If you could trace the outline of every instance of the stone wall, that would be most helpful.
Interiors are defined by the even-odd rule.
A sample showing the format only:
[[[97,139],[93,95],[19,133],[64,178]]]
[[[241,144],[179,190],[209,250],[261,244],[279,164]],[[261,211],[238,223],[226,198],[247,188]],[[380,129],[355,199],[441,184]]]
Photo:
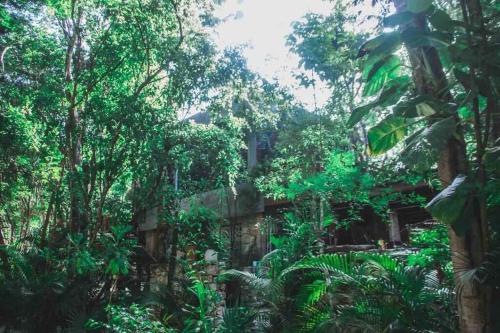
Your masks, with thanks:
[[[217,255],[213,250],[208,250],[205,254],[203,267],[196,267],[196,270],[200,272],[200,276],[198,277],[205,285],[207,287],[217,292],[219,296],[220,300],[216,305],[216,311],[218,316],[222,316],[225,305],[226,296],[225,283],[219,283],[217,278],[221,271],[225,267],[225,263],[218,261]],[[168,263],[151,264],[151,270],[150,287],[152,291],[158,291],[161,285],[166,285],[168,281]],[[181,265],[178,265],[176,271],[176,278],[177,280],[185,278]],[[182,260],[185,259],[185,254],[179,251],[178,259]],[[173,284],[174,289],[180,287]]]
[[[222,231],[228,234],[230,239],[230,264],[232,268],[241,268],[249,266],[252,266],[254,261],[259,261],[266,253],[269,246],[269,235],[261,230],[263,215],[262,213],[257,213],[252,215],[248,215],[243,217],[232,218],[228,223],[222,226]]]

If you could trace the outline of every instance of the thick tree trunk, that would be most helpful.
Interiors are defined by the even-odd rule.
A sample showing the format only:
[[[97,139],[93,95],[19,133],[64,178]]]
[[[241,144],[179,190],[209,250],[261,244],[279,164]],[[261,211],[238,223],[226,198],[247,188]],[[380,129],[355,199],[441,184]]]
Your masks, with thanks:
[[[485,145],[489,138],[491,142],[493,142],[500,137],[500,115],[498,101],[498,93],[494,87],[488,61],[482,61],[480,64],[481,73],[483,77],[486,91],[487,102],[486,113],[488,128],[486,128]],[[470,27],[473,27],[473,33],[480,53],[484,55],[491,51],[488,44],[491,43],[488,39],[487,32],[485,26],[485,20],[480,0],[462,0],[464,8],[463,9],[465,18]]]
[[[71,0],[71,18],[64,20],[62,25],[64,34],[68,43],[66,52],[65,71],[65,80],[68,88],[65,91],[66,99],[69,104],[66,126],[66,145],[65,150],[69,168],[70,215],[70,227],[72,232],[81,232],[84,227],[82,208],[84,207],[81,186],[79,180],[79,168],[81,164],[81,144],[80,121],[79,110],[77,105],[78,85],[78,78],[81,61],[82,44],[81,35],[81,31],[82,9],[78,7],[77,0]]]
[[[476,73],[475,68],[471,68],[472,76],[471,81],[480,78],[482,82],[481,94],[486,96],[486,108],[482,113],[485,119],[481,123],[481,113],[477,97],[475,103],[475,110],[476,120],[474,126],[477,130],[476,137],[480,136],[481,144],[481,150],[477,155],[478,171],[480,184],[482,189],[486,187],[488,177],[486,169],[484,165],[484,153],[487,148],[496,143],[500,136],[500,110],[498,102],[498,90],[495,86],[495,82],[494,75],[490,69],[490,61],[484,60],[479,62]],[[462,12],[464,20],[469,28],[467,32],[469,37],[468,43],[471,48],[477,48],[477,57],[484,56],[494,57],[498,54],[491,54],[492,50],[491,44],[494,43],[494,38],[489,39],[485,24],[486,22],[480,0],[461,0]],[[497,305],[500,294],[499,288],[490,288],[490,290],[484,290],[487,306],[487,329],[492,332],[498,330],[499,320],[494,312]],[[484,240],[488,242],[490,235],[489,225],[487,223],[487,203],[485,198],[480,203],[481,212],[483,220],[482,232]],[[485,242],[484,246],[487,250],[489,243]]]
[[[485,250],[481,225],[482,225],[481,217],[478,213],[471,223],[469,230],[463,235],[458,235],[450,226],[449,230],[450,244],[455,281],[458,288],[457,301],[461,332],[486,332],[488,328],[486,312],[488,307],[484,291],[470,279],[463,279],[463,273],[478,266],[482,261]],[[447,102],[452,99],[447,82],[439,56],[435,48],[430,46],[424,46],[415,48],[407,47],[408,53],[413,70],[412,77],[419,93],[433,96]],[[458,136],[449,139],[445,148],[441,153],[438,165],[438,174],[443,186],[449,185],[458,174],[468,174],[469,170],[465,146],[461,129],[457,128]],[[410,23],[412,27],[423,30],[427,29],[427,24],[424,16],[417,17]],[[401,11],[405,10],[405,0],[394,0],[397,10]]]

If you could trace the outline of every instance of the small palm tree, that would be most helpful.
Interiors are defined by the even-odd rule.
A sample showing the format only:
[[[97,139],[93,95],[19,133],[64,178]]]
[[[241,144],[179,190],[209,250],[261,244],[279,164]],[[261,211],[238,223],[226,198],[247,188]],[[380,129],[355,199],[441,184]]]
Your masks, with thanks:
[[[262,273],[257,274],[236,270],[228,270],[220,276],[220,280],[236,280],[249,289],[251,294],[256,298],[249,305],[255,310],[255,315],[254,326],[257,331],[279,332],[287,321],[285,309],[290,300],[285,294],[283,281],[279,276],[274,278]]]
[[[372,254],[351,254],[342,255],[334,254],[326,254],[302,259],[283,271],[279,276],[255,274],[233,270],[226,272],[223,277],[237,279],[247,286],[261,304],[257,318],[265,319],[255,325],[258,331],[279,332],[395,332],[399,331],[424,332],[432,331],[451,332],[455,330],[456,318],[453,305],[453,291],[439,283],[436,272],[416,267],[406,267],[404,263],[386,255]]]
[[[453,305],[453,294],[451,290],[441,285],[436,273],[416,267],[407,267],[401,262],[386,255],[349,254],[345,255],[326,254],[305,259],[298,262],[285,271],[284,275],[310,270],[323,273],[323,279],[316,280],[304,286],[301,292],[303,301],[299,306],[302,310],[298,331],[305,332],[394,332],[400,330],[418,332],[436,331],[443,332],[450,332],[455,330],[455,315]]]

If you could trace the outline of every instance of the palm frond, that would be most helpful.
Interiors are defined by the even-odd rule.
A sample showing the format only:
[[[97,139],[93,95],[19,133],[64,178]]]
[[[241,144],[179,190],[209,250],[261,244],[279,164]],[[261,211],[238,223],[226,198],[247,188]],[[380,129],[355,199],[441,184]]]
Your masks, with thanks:
[[[311,306],[318,302],[327,292],[328,288],[328,285],[325,280],[315,280],[315,281],[302,287],[298,293],[296,299],[297,306],[300,308],[303,308],[307,306]]]
[[[222,320],[217,331],[219,333],[235,333],[248,332],[252,328],[254,320],[258,313],[255,310],[242,307],[234,307],[232,308],[225,308],[222,316]]]
[[[355,278],[353,278],[353,274],[355,271],[355,262],[356,256],[353,254],[340,255],[334,254],[325,254],[314,257],[305,258],[283,271],[282,276],[298,270],[311,269],[318,269],[332,274],[336,279],[340,279],[346,282],[356,282]]]
[[[222,280],[237,280],[247,285],[256,290],[264,290],[270,287],[272,282],[271,279],[267,278],[248,272],[232,269],[227,271],[226,271],[218,277]]]

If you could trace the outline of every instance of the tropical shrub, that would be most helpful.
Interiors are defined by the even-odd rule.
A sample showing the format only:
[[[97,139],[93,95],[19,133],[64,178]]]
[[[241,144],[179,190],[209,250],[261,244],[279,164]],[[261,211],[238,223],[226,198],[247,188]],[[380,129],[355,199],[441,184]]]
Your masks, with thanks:
[[[216,332],[219,333],[235,333],[250,332],[253,327],[253,321],[256,316],[255,310],[242,307],[228,307],[230,308],[225,308],[219,325],[218,326]]]
[[[407,258],[408,265],[421,267],[430,270],[436,270],[439,278],[442,280],[446,279],[450,286],[453,285],[453,275],[451,263],[451,255],[449,247],[448,231],[445,225],[437,224],[430,229],[413,229],[410,235],[410,245],[419,249],[417,253],[409,254]]]
[[[220,230],[220,223],[221,219],[214,210],[193,203],[188,211],[181,211],[179,218],[180,222],[179,221],[180,230],[179,245],[183,248],[190,246],[195,246],[197,254],[203,255],[207,249],[211,249],[217,251],[221,259],[227,257],[227,240],[225,235]]]
[[[225,273],[225,278],[234,278],[246,284],[262,305],[259,311],[266,317],[267,328],[274,332],[393,332],[399,331],[426,332],[430,331],[453,332],[456,328],[456,316],[453,299],[453,290],[440,282],[436,272],[424,268],[408,266],[403,262],[385,255],[352,253],[343,255],[326,254],[304,258],[285,269],[279,277],[275,278],[232,270]]]
[[[417,332],[425,332],[432,330],[443,332],[452,331],[456,328],[452,290],[441,284],[435,273],[418,267],[407,267],[404,263],[386,255],[360,254],[350,254],[344,255],[327,254],[308,258],[298,262],[285,271],[284,275],[299,271],[308,270],[322,274],[322,278],[313,280],[308,284],[304,285],[298,306],[301,312],[298,330],[305,332],[354,332],[358,331],[375,332],[406,330]]]
[[[91,331],[102,331],[116,333],[165,333],[172,332],[172,330],[167,329],[161,322],[154,318],[151,309],[134,303],[129,306],[107,305],[106,310],[108,318],[107,322],[101,322],[94,320],[89,320],[86,326]]]
[[[188,290],[196,297],[196,301],[194,305],[188,304],[185,305],[185,311],[187,311],[188,315],[184,322],[184,326],[182,330],[183,333],[192,333],[196,332],[207,333],[212,333],[215,329],[215,316],[216,318],[215,308],[219,297],[216,291],[205,285],[202,281],[192,277],[192,285]]]
[[[0,295],[3,300],[0,304],[0,319],[8,327],[30,331],[53,332],[58,327],[68,326],[82,328],[85,321],[92,313],[102,311],[104,302],[121,295],[121,291],[110,287],[129,274],[131,258],[137,242],[129,238],[130,226],[116,225],[109,232],[97,234],[93,246],[79,234],[71,235],[61,241],[66,243],[65,247],[39,248],[37,241],[31,242],[29,247],[23,242],[17,242],[0,248],[3,264],[0,273]],[[124,293],[126,297],[131,296]]]

